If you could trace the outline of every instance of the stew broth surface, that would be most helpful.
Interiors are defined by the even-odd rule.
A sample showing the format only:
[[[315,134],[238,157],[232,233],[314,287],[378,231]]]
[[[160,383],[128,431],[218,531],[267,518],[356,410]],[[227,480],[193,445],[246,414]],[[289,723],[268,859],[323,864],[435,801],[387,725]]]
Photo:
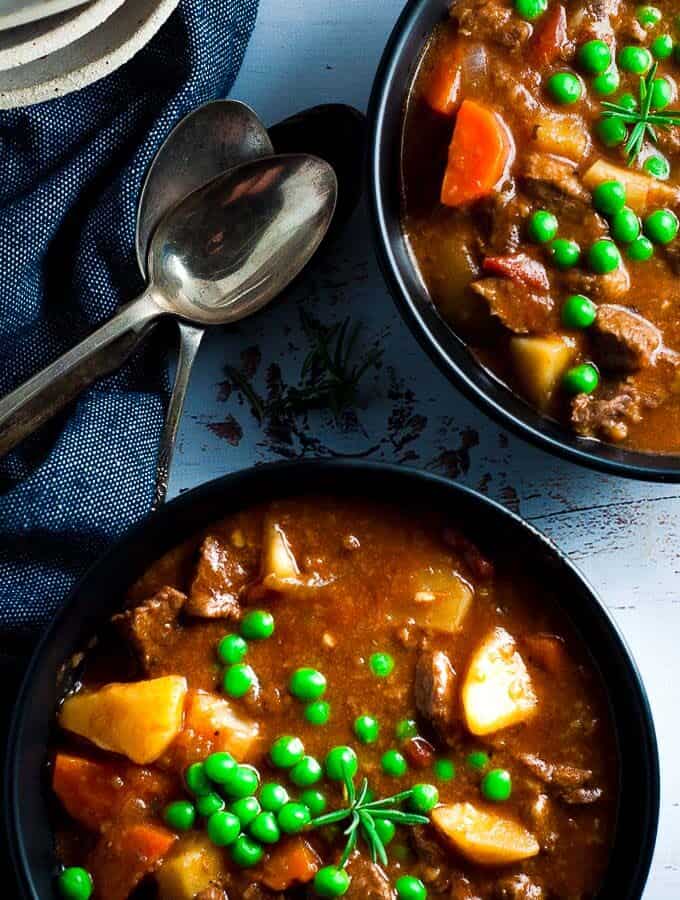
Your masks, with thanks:
[[[57,811],[58,849],[65,863],[90,869],[98,900],[124,900],[129,896],[209,900],[314,897],[313,877],[318,866],[337,862],[345,841],[335,831],[321,828],[283,842],[255,868],[238,868],[222,848],[210,884],[173,893],[172,864],[197,840],[205,842],[205,825],[200,819],[183,835],[163,823],[163,808],[170,800],[191,799],[181,779],[186,766],[223,747],[221,730],[192,731],[191,697],[199,695],[227,704],[237,718],[259,731],[239,760],[257,767],[264,782],[279,781],[296,798],[302,791],[268,761],[268,749],[281,734],[300,737],[308,754],[322,762],[335,745],[353,746],[360,760],[356,786],[365,775],[376,798],[388,797],[418,783],[435,784],[443,807],[464,802],[518,824],[540,848],[531,858],[495,866],[476,864],[432,825],[398,828],[385,866],[373,865],[363,840],[349,863],[349,898],[393,900],[398,879],[406,873],[422,880],[430,896],[465,900],[501,898],[585,898],[594,896],[607,864],[617,807],[618,771],[614,734],[604,691],[586,651],[557,606],[559,585],[538,585],[530,575],[531,560],[490,560],[439,515],[356,500],[319,497],[284,501],[231,516],[154,564],[130,591],[129,608],[86,654],[75,699],[93,695],[106,684],[183,676],[188,689],[180,731],[158,758],[137,766],[86,741],[90,725],[60,732],[53,769],[54,788],[71,815]],[[473,655],[498,628],[509,634],[525,667],[537,705],[520,723],[481,735],[471,735],[463,695]],[[224,634],[238,632],[240,619],[253,608],[271,611],[276,626],[271,638],[249,641],[246,661],[257,675],[257,686],[240,699],[229,698],[221,688],[225,667],[215,651]],[[324,726],[306,722],[303,703],[287,689],[293,671],[312,666],[326,677],[330,719]],[[125,834],[140,822],[170,834],[170,847],[156,858],[125,850]],[[113,766],[97,788],[57,775],[66,755]],[[504,769],[512,776],[512,794],[505,802],[488,802],[479,790],[485,770]],[[282,539],[299,572],[294,582],[277,582],[272,576],[272,542]],[[286,850],[303,840],[312,855],[303,881],[286,884]],[[381,732],[375,744],[361,744],[352,727],[360,714],[377,718]],[[410,765],[403,778],[385,774],[380,759],[389,749],[400,749]],[[332,810],[346,806],[339,784],[323,778],[318,784]],[[389,653],[395,665],[389,677],[376,677],[369,662],[374,653]],[[171,588],[180,594],[174,618],[153,607]],[[457,628],[452,627],[450,598],[472,599]],[[448,692],[437,681],[432,659],[450,665]],[[417,739],[395,737],[397,723],[414,719]],[[466,759],[477,750],[490,756],[482,772],[471,767]],[[455,778],[443,780],[434,766],[439,759],[455,765]],[[60,713],[62,726],[76,720],[65,711],[75,697],[68,696]]]

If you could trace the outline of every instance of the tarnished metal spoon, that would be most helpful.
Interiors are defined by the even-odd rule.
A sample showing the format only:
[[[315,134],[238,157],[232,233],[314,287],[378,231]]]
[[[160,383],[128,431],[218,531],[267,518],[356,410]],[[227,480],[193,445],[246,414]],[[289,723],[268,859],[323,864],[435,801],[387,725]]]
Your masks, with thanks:
[[[273,154],[274,150],[266,129],[252,109],[245,104],[234,100],[218,100],[203,105],[182,119],[169,135],[157,153],[147,174],[138,205],[136,236],[136,252],[140,270],[146,279],[148,251],[153,233],[164,216],[175,204],[222,173],[239,164]],[[204,333],[204,328],[178,319],[180,337],[176,373],[158,452],[153,508],[165,501],[175,442],[192,370]]]
[[[91,383],[85,363],[93,357],[99,358],[103,349],[132,332],[136,335],[159,317],[171,314],[200,325],[232,323],[260,309],[282,290],[306,264],[324,236],[331,221],[337,197],[337,181],[331,165],[317,158],[300,153],[265,158],[238,166],[187,197],[163,219],[153,236],[149,253],[149,285],[140,297],[123,307],[116,316],[75,347],[0,401],[0,454],[6,453],[64,404],[44,404],[58,393],[60,384],[72,395],[74,372],[82,388]]]

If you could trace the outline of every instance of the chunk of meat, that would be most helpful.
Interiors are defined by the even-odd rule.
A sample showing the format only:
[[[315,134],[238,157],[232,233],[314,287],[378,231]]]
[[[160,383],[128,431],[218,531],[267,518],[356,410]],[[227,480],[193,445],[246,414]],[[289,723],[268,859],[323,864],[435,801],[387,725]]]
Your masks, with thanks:
[[[600,397],[593,394],[580,394],[573,398],[571,405],[571,422],[576,432],[583,436],[598,436],[612,442],[620,442],[628,436],[628,423],[639,423],[642,419],[640,394],[634,386],[624,383],[616,385],[609,396]]]
[[[207,536],[200,549],[196,573],[190,589],[186,610],[189,615],[205,618],[239,619],[241,613],[240,598],[254,574],[244,562],[244,555],[215,536]]]
[[[573,44],[569,41],[566,8],[560,3],[555,3],[541,18],[535,27],[532,39],[531,57],[538,67],[545,67],[553,64],[559,60],[566,60],[573,51]]]
[[[501,879],[496,883],[493,896],[494,900],[543,900],[546,896],[544,889],[539,885],[530,879],[528,875],[522,873]]]
[[[549,206],[561,205],[563,209],[567,202],[581,206],[587,205],[591,199],[589,194],[582,184],[574,164],[563,158],[549,154],[533,152],[527,155],[524,162],[523,179],[526,190],[537,200]]]
[[[621,300],[629,293],[631,286],[630,275],[626,266],[621,265],[611,272],[603,275],[597,275],[576,269],[564,273],[564,277],[569,290],[575,293],[582,293],[597,302],[608,303],[615,303]]]
[[[594,773],[590,770],[564,764],[551,764],[532,754],[520,754],[518,758],[537,779],[547,786],[553,788],[555,797],[569,805],[582,805],[594,803],[602,796],[602,789],[591,784]]]
[[[416,664],[414,689],[416,709],[444,741],[451,739],[453,730],[457,722],[456,697],[456,673],[448,656],[442,651],[425,651],[420,656]]]
[[[195,896],[195,900],[229,900],[226,890],[217,885],[212,885],[200,891],[201,892]]]
[[[396,893],[383,869],[362,853],[354,853],[347,865],[346,870],[351,879],[350,886],[344,897],[348,900],[396,900]]]
[[[459,33],[467,37],[473,36],[478,40],[489,40],[512,51],[520,52],[522,47],[529,39],[533,31],[530,24],[516,16],[510,7],[501,6],[496,0],[477,0],[473,2],[458,0],[450,7],[450,15],[459,23]]]
[[[144,673],[149,676],[157,675],[163,655],[168,653],[170,645],[176,637],[175,627],[179,615],[187,600],[186,595],[171,587],[164,587],[153,596],[136,607],[114,615],[111,621],[129,642],[138,658]]]
[[[568,805],[588,805],[593,803],[600,799],[603,793],[602,789],[598,787],[593,787],[589,788],[567,788],[557,793],[558,798]]]
[[[492,315],[496,316],[506,328],[517,334],[538,334],[550,332],[553,328],[555,313],[554,299],[548,293],[538,293],[531,291],[518,282],[505,278],[485,278],[471,284],[470,288],[487,302]]]
[[[494,565],[481,551],[474,542],[457,529],[447,526],[443,531],[442,537],[445,544],[453,549],[459,556],[475,577],[485,581],[494,576]]]
[[[418,876],[434,894],[444,894],[449,888],[451,883],[450,854],[441,844],[431,826],[418,826],[409,830],[409,840],[411,847],[419,861]]]
[[[485,271],[508,278],[528,288],[543,292],[549,291],[550,284],[545,267],[541,262],[523,253],[485,258],[482,266]]]
[[[590,0],[590,2],[575,7],[575,12],[569,20],[569,31],[571,35],[579,44],[592,39],[602,39],[612,44],[614,40],[614,31],[611,19],[617,15],[621,4],[621,0]]]
[[[484,248],[490,255],[499,256],[505,256],[516,253],[522,242],[523,224],[530,214],[531,206],[526,199],[512,192],[501,191],[484,201],[484,209],[488,217],[488,242]]]
[[[569,658],[565,647],[563,638],[557,635],[539,633],[522,637],[522,644],[526,648],[528,660],[554,676],[562,676],[569,667]]]
[[[597,362],[604,370],[628,372],[653,364],[655,356],[662,344],[662,336],[658,329],[650,322],[628,308],[611,304],[599,306],[595,323],[591,330]]]

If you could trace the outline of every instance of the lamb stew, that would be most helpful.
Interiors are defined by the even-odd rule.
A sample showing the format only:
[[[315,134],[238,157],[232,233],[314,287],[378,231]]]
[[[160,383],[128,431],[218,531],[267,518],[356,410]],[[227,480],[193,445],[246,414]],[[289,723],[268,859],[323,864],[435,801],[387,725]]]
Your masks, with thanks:
[[[426,47],[406,106],[402,154],[403,229],[432,302],[483,364],[539,410],[582,435],[644,452],[680,452],[680,115],[680,20],[672,0],[646,6],[623,0],[455,0]]]
[[[84,652],[65,666],[57,733],[50,751],[49,774],[55,800],[59,895],[74,900],[277,900],[345,896],[350,900],[539,900],[594,897],[607,867],[619,796],[618,753],[607,698],[595,666],[558,604],[558,587],[535,582],[529,560],[490,555],[469,540],[454,516],[360,500],[310,496],[267,504],[232,515],[161,558],[135,583],[115,617]]]

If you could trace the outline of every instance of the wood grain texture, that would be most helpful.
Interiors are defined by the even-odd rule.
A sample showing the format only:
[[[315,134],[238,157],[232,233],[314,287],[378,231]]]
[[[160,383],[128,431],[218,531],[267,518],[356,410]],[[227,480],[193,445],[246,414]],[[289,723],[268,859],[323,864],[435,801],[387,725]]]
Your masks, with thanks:
[[[655,715],[662,759],[662,813],[656,855],[645,895],[646,900],[676,900],[680,895],[680,742],[677,642],[680,630],[680,486],[637,483],[587,471],[551,457],[500,430],[465,399],[435,369],[399,317],[375,263],[366,211],[360,208],[342,239],[273,307],[234,329],[219,329],[209,332],[191,384],[170,491],[172,495],[230,471],[267,460],[312,455],[359,454],[429,469],[453,476],[520,512],[568,552],[599,591],[626,638],[642,671]],[[268,123],[319,102],[341,101],[365,109],[373,77],[384,44],[402,6],[398,0],[350,0],[343,4],[319,4],[311,0],[261,0],[258,25],[232,96],[249,102]],[[361,340],[366,348],[379,341],[385,351],[382,368],[366,380],[357,417],[335,422],[330,415],[316,413],[298,419],[280,431],[262,428],[224,373],[227,364],[251,373],[255,387],[264,394],[278,383],[295,384],[306,346],[299,319],[299,306],[328,324],[350,315],[365,322]]]

